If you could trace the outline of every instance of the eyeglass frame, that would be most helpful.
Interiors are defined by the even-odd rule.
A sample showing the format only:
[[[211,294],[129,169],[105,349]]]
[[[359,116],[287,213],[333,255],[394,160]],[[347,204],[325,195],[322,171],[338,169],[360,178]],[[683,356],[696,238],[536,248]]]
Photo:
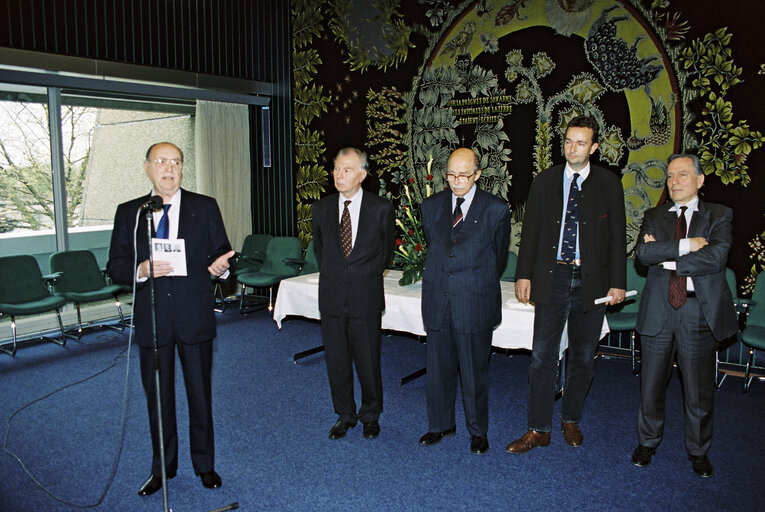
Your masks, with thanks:
[[[474,172],[468,175],[460,175],[452,173],[446,173],[446,176],[447,180],[452,180],[456,182],[461,181],[467,181],[471,179],[477,172],[478,171],[474,171]]]
[[[157,166],[161,166],[166,164],[170,166],[175,168],[179,168],[183,166],[183,160],[179,159],[156,158],[149,160],[149,163]]]

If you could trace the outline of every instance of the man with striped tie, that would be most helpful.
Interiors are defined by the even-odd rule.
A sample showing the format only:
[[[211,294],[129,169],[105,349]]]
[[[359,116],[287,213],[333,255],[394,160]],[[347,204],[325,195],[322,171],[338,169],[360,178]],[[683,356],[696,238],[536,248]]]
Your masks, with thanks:
[[[450,188],[422,201],[422,218],[428,249],[422,284],[422,316],[427,335],[427,377],[426,388],[429,431],[418,440],[421,445],[431,446],[456,433],[455,406],[458,376],[460,381],[467,429],[471,436],[470,452],[483,455],[488,449],[488,364],[493,330],[501,321],[501,292],[499,279],[507,259],[510,233],[510,210],[506,202],[478,188],[476,182],[481,176],[478,157],[472,149],[460,148],[452,153],[447,163],[447,178]]]

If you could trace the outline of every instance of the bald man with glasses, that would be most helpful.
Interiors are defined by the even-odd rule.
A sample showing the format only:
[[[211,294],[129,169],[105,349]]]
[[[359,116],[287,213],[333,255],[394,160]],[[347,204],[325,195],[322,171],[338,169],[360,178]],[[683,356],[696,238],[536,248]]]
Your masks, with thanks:
[[[470,452],[483,455],[488,449],[488,365],[493,329],[501,322],[501,292],[499,279],[507,259],[510,233],[510,210],[506,202],[478,188],[476,184],[481,175],[477,154],[472,149],[461,147],[451,154],[447,164],[449,189],[428,198],[422,202],[422,218],[428,249],[422,285],[422,315],[427,335],[427,391],[428,431],[418,442],[424,446],[431,446],[456,433],[455,404],[458,378],[461,385],[466,427],[471,437]]]

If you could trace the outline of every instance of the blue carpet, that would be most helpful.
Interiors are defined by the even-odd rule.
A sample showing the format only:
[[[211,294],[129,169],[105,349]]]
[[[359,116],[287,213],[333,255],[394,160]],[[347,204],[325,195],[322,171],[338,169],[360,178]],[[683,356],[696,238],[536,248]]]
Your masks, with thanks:
[[[264,311],[241,317],[235,310],[219,316],[219,337],[216,343],[213,382],[217,470],[224,480],[221,490],[205,490],[193,473],[188,452],[187,410],[179,368],[177,374],[179,434],[179,470],[168,486],[171,507],[177,512],[211,510],[236,501],[246,511],[388,510],[392,511],[477,510],[708,510],[763,509],[765,505],[765,453],[761,436],[765,411],[765,383],[755,382],[747,395],[742,394],[742,379],[728,378],[716,396],[715,438],[710,456],[716,471],[710,480],[693,475],[684,450],[680,382],[676,376],[669,385],[666,436],[651,466],[636,469],[629,460],[635,445],[639,378],[631,376],[629,360],[598,359],[583,421],[584,447],[569,449],[555,430],[551,445],[517,457],[506,453],[504,447],[525,431],[528,355],[494,355],[491,362],[489,454],[472,456],[458,394],[456,435],[433,447],[420,447],[416,441],[427,430],[424,377],[402,387],[398,379],[424,365],[425,347],[410,337],[385,336],[382,357],[385,398],[381,437],[372,441],[363,439],[359,425],[340,441],[329,441],[326,434],[336,418],[331,406],[323,355],[316,355],[293,365],[291,354],[320,343],[319,324],[297,318],[285,323],[281,333]],[[60,499],[80,506],[96,504],[108,481],[119,443],[121,407],[124,393],[126,357],[120,357],[113,368],[76,386],[68,387],[21,410],[12,419],[6,447],[20,457],[32,475]],[[63,347],[50,344],[31,344],[20,349],[15,358],[0,356],[2,438],[8,417],[32,401],[108,367],[126,346],[127,336],[99,330]],[[127,421],[121,457],[113,481],[101,503],[90,510],[129,511],[162,510],[161,492],[143,499],[135,494],[150,472],[150,447],[145,402],[138,375],[137,348],[133,346],[129,379]],[[32,510],[65,511],[78,509],[52,498],[31,481],[17,460],[3,452],[0,456],[0,510],[11,512]]]

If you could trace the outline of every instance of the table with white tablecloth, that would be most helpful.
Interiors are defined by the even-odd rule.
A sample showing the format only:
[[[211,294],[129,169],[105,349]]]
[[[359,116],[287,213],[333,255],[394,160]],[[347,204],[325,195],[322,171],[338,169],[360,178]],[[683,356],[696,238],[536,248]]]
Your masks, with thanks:
[[[426,335],[421,315],[421,281],[407,286],[400,286],[398,282],[402,275],[402,271],[386,270],[384,276],[384,284],[386,308],[382,317],[382,328],[386,330],[402,331],[418,335]],[[534,313],[534,307],[517,301],[514,294],[514,283],[501,281],[502,305],[502,321],[494,331],[492,343],[494,347],[506,349],[532,349]],[[288,316],[299,316],[319,320],[318,293],[319,273],[313,273],[283,280],[278,291],[273,317],[280,329],[282,320]],[[564,328],[561,351],[567,346],[567,334]],[[608,327],[604,320],[603,337],[608,331]]]

